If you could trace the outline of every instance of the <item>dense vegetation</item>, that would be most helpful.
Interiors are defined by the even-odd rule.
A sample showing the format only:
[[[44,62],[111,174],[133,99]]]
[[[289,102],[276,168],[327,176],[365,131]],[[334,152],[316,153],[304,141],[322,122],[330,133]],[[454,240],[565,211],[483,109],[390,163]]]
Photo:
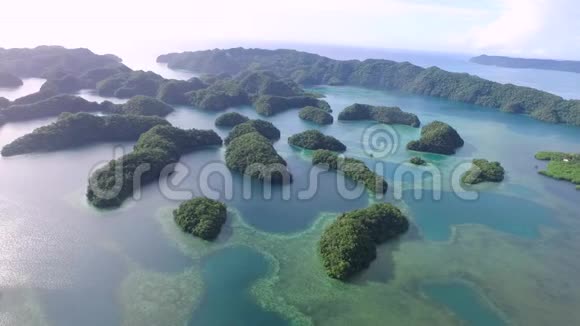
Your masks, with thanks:
[[[59,116],[57,121],[49,125],[38,128],[31,133],[25,135],[15,140],[3,148],[1,154],[4,156],[10,156],[36,152],[45,152],[69,148],[88,144],[96,142],[125,141],[137,140],[141,134],[158,125],[170,125],[167,121],[157,117],[153,117],[113,115],[100,117],[87,113],[64,113]]]
[[[158,62],[167,62],[169,67],[204,73],[218,74],[225,73],[233,75],[249,69],[268,70],[283,78],[289,78],[300,84],[309,85],[329,84],[334,85],[351,85],[390,90],[398,90],[423,95],[439,97],[498,109],[519,108],[515,113],[526,114],[540,120],[555,123],[564,123],[580,126],[580,100],[567,100],[549,93],[529,88],[489,81],[469,74],[447,72],[436,67],[424,68],[410,64],[378,59],[339,61],[313,54],[291,50],[269,50],[236,48],[225,50],[213,50],[167,54],[159,57]]]
[[[199,197],[182,203],[173,213],[174,219],[177,224],[183,231],[206,240],[213,240],[219,235],[222,226],[225,222],[227,217],[227,210],[225,205],[218,201],[203,197]]]
[[[117,106],[113,109],[113,112],[121,114],[135,115],[152,116],[157,116],[161,117],[165,116],[173,111],[173,108],[169,105],[161,101],[151,97],[139,95],[133,97],[124,104]]]
[[[225,141],[226,144],[230,143],[233,139],[247,133],[257,132],[269,140],[276,140],[280,138],[280,131],[271,123],[267,121],[258,119],[256,120],[250,120],[235,126],[226,138]]]
[[[259,97],[254,104],[258,113],[265,116],[270,116],[294,108],[301,108],[307,106],[312,106],[317,107],[330,113],[330,105],[325,101],[312,96],[301,96],[283,97],[277,96],[265,95]]]
[[[23,81],[19,78],[11,73],[0,71],[0,88],[13,88],[18,87],[23,85]]]
[[[416,156],[410,159],[410,163],[414,164],[415,165],[425,165],[427,162],[421,158]]]
[[[30,104],[16,104],[0,110],[0,113],[5,117],[6,121],[14,121],[27,120],[53,116],[57,116],[64,112],[76,113],[81,112],[108,112],[115,106],[109,102],[105,102],[101,103],[91,102],[79,97],[68,95],[58,95],[45,100],[43,100]]]
[[[327,150],[318,150],[314,152],[312,161],[314,165],[325,165],[334,170],[339,170],[346,176],[358,182],[362,182],[366,188],[375,193],[384,193],[388,190],[388,185],[384,178],[371,170],[361,161],[353,158],[341,157],[334,152]]]
[[[552,70],[569,72],[580,73],[580,61],[559,60],[541,59],[519,58],[500,56],[495,56],[481,55],[470,59],[471,62],[479,64],[522,69],[531,69]]]
[[[191,105],[207,110],[222,110],[229,107],[254,104],[258,113],[269,116],[288,109],[301,107],[310,105],[330,109],[329,105],[324,101],[318,99],[314,96],[310,94],[306,94],[296,83],[290,80],[280,78],[271,72],[261,71],[244,71],[233,77],[225,76],[213,79],[206,79],[205,82],[209,83],[209,87],[186,93]]]
[[[473,165],[466,173],[463,174],[461,181],[467,184],[477,184],[483,182],[499,182],[503,181],[504,177],[504,169],[499,162],[490,162],[484,159],[475,159],[472,161]]]
[[[376,256],[376,246],[405,233],[409,227],[409,222],[399,209],[390,204],[380,203],[364,209],[355,210],[341,215],[323,232],[319,244],[319,251],[325,270],[330,277],[344,281],[354,274],[368,267]]]
[[[180,156],[185,153],[209,146],[221,145],[223,140],[212,130],[185,130],[169,126],[162,125],[153,128],[141,135],[132,152],[116,160],[112,160],[105,166],[97,171],[90,177],[87,198],[94,206],[102,208],[109,207],[119,207],[123,201],[134,193],[134,185],[150,183],[158,179],[162,171],[179,160]]]
[[[307,106],[302,108],[299,113],[299,117],[304,120],[310,121],[320,125],[327,125],[333,123],[333,116],[327,111],[323,109],[316,107],[311,106]]]
[[[576,184],[576,189],[580,191],[580,153],[548,152],[538,152],[535,157],[540,160],[548,160],[549,162],[547,165],[546,170],[539,171],[540,174],[559,180],[565,180]]]
[[[169,80],[162,83],[159,88],[157,92],[157,98],[162,101],[170,104],[179,105],[188,105],[190,104],[186,93],[198,90],[208,86],[199,79],[194,77],[187,81],[175,80]]]
[[[229,112],[221,115],[216,118],[215,123],[216,126],[223,127],[234,127],[242,123],[249,121],[249,118],[246,116],[236,112]]]
[[[282,157],[278,154],[268,139],[257,132],[249,132],[235,137],[227,146],[225,159],[227,167],[232,170],[251,177],[268,182],[277,183],[288,183],[292,181],[292,176],[286,167],[286,163]]]
[[[67,75],[78,77],[85,75],[91,75],[91,71],[105,68],[109,69],[130,70],[122,64],[120,58],[110,55],[97,55],[87,49],[68,49],[58,46],[40,46],[32,49],[4,49],[0,48],[0,71],[4,71],[20,77],[35,77],[49,79],[56,79],[61,78]]]
[[[149,71],[132,71],[130,72],[125,72],[114,75],[97,83],[96,88],[99,95],[120,98],[130,98],[137,95],[144,95],[152,97],[156,97],[159,89],[165,81],[165,79],[159,75]]]
[[[324,149],[332,151],[342,152],[346,150],[346,146],[341,142],[337,139],[331,136],[327,136],[316,130],[309,130],[293,135],[288,138],[288,143],[294,146],[300,147],[311,150],[315,150]]]
[[[402,124],[414,127],[420,127],[420,122],[418,118],[415,114],[404,112],[398,107],[370,106],[372,105],[354,103],[353,105],[347,107],[339,114],[338,119],[341,120],[373,120],[381,123],[390,124]]]
[[[412,141],[407,144],[407,149],[411,150],[449,155],[454,154],[457,148],[463,146],[464,142],[455,129],[445,123],[438,121],[434,121],[422,127],[421,134],[421,138],[417,141]]]

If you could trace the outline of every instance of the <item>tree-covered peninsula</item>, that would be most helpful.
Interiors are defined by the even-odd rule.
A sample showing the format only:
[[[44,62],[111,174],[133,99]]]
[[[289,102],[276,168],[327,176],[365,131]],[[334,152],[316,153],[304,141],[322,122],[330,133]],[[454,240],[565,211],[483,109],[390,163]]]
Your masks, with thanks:
[[[234,127],[245,122],[249,121],[249,118],[246,116],[236,112],[229,112],[221,115],[217,117],[215,121],[215,125],[219,127]]]
[[[346,150],[346,146],[344,144],[334,137],[325,135],[319,131],[315,130],[308,130],[303,132],[293,135],[288,138],[288,143],[291,145],[311,150],[317,150],[322,149],[339,152],[342,152]]]
[[[364,209],[355,210],[341,215],[323,232],[319,244],[319,252],[326,272],[330,277],[341,280],[345,280],[360,271],[367,268],[376,257],[376,246],[394,238],[406,232],[409,227],[409,222],[399,209],[390,204],[380,203]]]
[[[388,190],[388,185],[384,178],[368,168],[364,162],[353,158],[339,156],[337,153],[324,149],[322,150],[318,150],[314,152],[312,160],[313,165],[323,165],[328,167],[329,169],[341,171],[346,176],[357,182],[361,182],[369,190],[375,193],[384,193]]]
[[[140,136],[132,152],[116,160],[112,160],[104,167],[96,171],[89,179],[89,184],[87,192],[87,197],[90,203],[99,208],[116,207],[120,206],[122,202],[133,194],[135,185],[144,185],[159,179],[162,171],[178,161],[181,155],[196,150],[210,146],[218,146],[222,145],[222,139],[212,130],[185,130],[165,125],[154,127]]]
[[[88,113],[62,113],[57,121],[49,125],[38,128],[32,132],[16,139],[2,149],[1,156],[10,156],[36,152],[45,152],[71,148],[98,142],[125,141],[133,141],[138,139],[141,134],[158,125],[170,125],[167,121],[161,118],[129,115],[96,116]]]
[[[332,124],[334,120],[332,115],[326,110],[316,107],[310,106],[306,106],[300,110],[299,115],[300,119],[313,122],[319,125],[325,125]]]
[[[559,96],[531,88],[499,83],[483,79],[469,74],[448,72],[436,67],[424,68],[406,62],[401,63],[388,60],[376,59],[340,61],[314,54],[291,50],[271,50],[234,48],[223,50],[219,49],[193,52],[173,53],[160,56],[157,60],[168,64],[169,68],[190,70],[200,73],[218,74],[225,73],[234,75],[247,70],[268,70],[283,78],[289,78],[301,85],[350,85],[389,90],[397,90],[417,94],[437,97],[509,111],[509,108],[519,108],[512,113],[529,115],[533,118],[552,123],[562,123],[580,126],[580,100],[566,100]]]
[[[455,129],[443,122],[438,121],[434,121],[422,127],[421,136],[419,140],[409,142],[407,145],[407,149],[417,151],[449,155],[454,154],[456,149],[464,145],[464,142]]]
[[[464,173],[461,179],[463,183],[470,184],[477,184],[483,182],[499,182],[503,181],[505,172],[504,169],[499,162],[491,162],[487,160],[483,159],[474,159],[472,162],[472,167],[468,171]]]
[[[23,85],[23,81],[19,78],[11,73],[0,71],[0,88],[14,88],[19,87]]]
[[[109,112],[114,106],[112,103],[108,102],[99,103],[91,102],[79,97],[68,95],[59,95],[30,104],[19,104],[11,105],[6,108],[0,110],[0,114],[4,116],[7,122],[12,121],[18,121],[35,119],[60,115],[61,113],[68,112],[72,113],[85,112]]]
[[[391,124],[399,124],[408,125],[412,127],[420,127],[420,122],[418,118],[415,114],[404,112],[398,107],[372,106],[372,105],[356,103],[345,108],[338,116],[338,120],[373,120],[380,123]]]
[[[539,173],[546,176],[559,180],[563,180],[571,182],[575,184],[577,190],[580,190],[580,153],[549,152],[545,151],[546,152],[539,152],[535,154],[536,159],[541,160],[549,161],[545,170],[540,170]]]
[[[173,213],[174,219],[176,223],[183,231],[208,241],[214,240],[218,236],[227,217],[227,207],[221,202],[204,197],[197,197],[183,203]]]

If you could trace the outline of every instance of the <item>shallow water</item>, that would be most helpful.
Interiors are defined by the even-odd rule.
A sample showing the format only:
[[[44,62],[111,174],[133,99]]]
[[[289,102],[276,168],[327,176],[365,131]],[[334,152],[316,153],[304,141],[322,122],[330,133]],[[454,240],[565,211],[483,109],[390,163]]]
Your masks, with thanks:
[[[281,130],[282,138],[274,144],[294,175],[295,182],[286,188],[274,187],[271,200],[263,197],[263,188],[255,184],[249,200],[239,195],[244,179],[232,174],[232,196],[228,198],[225,179],[215,175],[208,178],[208,190],[200,178],[209,164],[223,161],[224,148],[213,148],[185,155],[180,159],[190,174],[171,188],[185,193],[169,197],[156,183],[145,188],[139,200],[130,200],[117,210],[98,211],[89,206],[84,197],[88,177],[93,168],[111,159],[117,144],[129,151],[132,143],[98,144],[64,151],[0,158],[0,257],[0,320],[8,325],[57,325],[232,324],[275,324],[288,319],[298,324],[345,325],[407,324],[412,325],[448,325],[462,322],[448,311],[473,324],[495,320],[483,301],[465,287],[445,286],[426,291],[420,285],[431,280],[465,280],[483,290],[500,314],[513,324],[575,324],[580,318],[580,279],[578,193],[572,185],[543,177],[536,172],[541,163],[532,157],[539,150],[580,151],[580,128],[542,123],[532,119],[451,101],[350,87],[316,87],[333,107],[335,119],[343,107],[356,102],[400,106],[403,110],[416,113],[424,124],[439,119],[455,127],[467,143],[454,157],[406,152],[405,143],[419,136],[419,129],[399,125],[387,130],[397,142],[385,155],[370,152],[362,143],[366,129],[375,125],[369,122],[340,122],[322,128],[300,120],[295,109],[267,118]],[[412,218],[415,230],[397,242],[379,248],[377,261],[352,284],[343,284],[326,278],[317,256],[316,243],[324,227],[340,212],[367,206],[373,200],[393,201]],[[365,192],[351,199],[343,199],[337,189],[337,174],[310,168],[310,153],[290,147],[285,140],[293,134],[313,127],[334,136],[348,145],[346,155],[361,159],[387,177],[390,187],[386,199],[374,199]],[[169,212],[190,196],[208,194],[228,202],[228,222],[217,242],[210,244],[185,235],[176,228]],[[480,157],[500,161],[507,171],[505,182],[462,188],[454,184],[463,164]],[[178,106],[167,118],[176,127],[211,129],[218,114]],[[6,124],[0,128],[1,146],[55,119]],[[308,177],[313,170],[318,176],[314,196],[305,201],[297,196],[314,181]],[[403,164],[417,154],[429,161],[427,168]],[[251,107],[230,108],[254,118],[258,116]],[[102,101],[97,95],[82,91],[81,96]],[[416,199],[413,190],[421,189],[422,199]],[[442,200],[433,200],[433,194],[440,190]],[[478,193],[476,200],[458,198]],[[220,136],[227,136],[228,129],[218,129]]]
[[[467,285],[456,282],[454,283],[434,283],[423,286],[423,291],[432,299],[440,302],[446,306],[462,320],[469,325],[478,326],[499,326],[506,325],[505,322],[498,317],[493,310],[488,307],[489,304],[483,301],[475,291]]]

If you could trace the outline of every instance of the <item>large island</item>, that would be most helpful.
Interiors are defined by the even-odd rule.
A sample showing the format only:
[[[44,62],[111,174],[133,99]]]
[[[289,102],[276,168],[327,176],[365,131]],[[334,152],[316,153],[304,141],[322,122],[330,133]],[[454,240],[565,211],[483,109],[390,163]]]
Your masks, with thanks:
[[[170,68],[180,69],[209,74],[220,74],[224,73],[234,75],[247,70],[268,70],[283,78],[289,78],[301,85],[349,85],[388,90],[397,90],[415,94],[432,96],[509,111],[513,113],[529,115],[533,118],[552,123],[562,123],[580,126],[580,100],[566,100],[559,96],[535,89],[490,81],[469,74],[449,72],[436,67],[424,68],[406,62],[402,63],[388,60],[376,59],[339,61],[315,54],[291,50],[271,50],[234,48],[166,54],[157,58],[158,62],[167,63]]]

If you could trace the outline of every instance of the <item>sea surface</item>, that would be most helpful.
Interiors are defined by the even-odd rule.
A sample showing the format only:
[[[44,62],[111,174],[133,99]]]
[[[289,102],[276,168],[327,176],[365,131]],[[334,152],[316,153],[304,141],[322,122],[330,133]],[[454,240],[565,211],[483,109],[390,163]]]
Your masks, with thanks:
[[[0,158],[0,325],[477,325],[575,325],[580,323],[580,192],[571,184],[550,179],[537,173],[546,164],[533,158],[541,150],[580,152],[580,128],[546,123],[485,108],[441,99],[352,87],[315,86],[311,90],[325,95],[333,110],[335,124],[321,127],[300,120],[295,109],[267,118],[281,130],[282,138],[273,145],[286,160],[295,180],[291,185],[268,188],[227,171],[223,166],[224,148],[206,149],[182,156],[178,173],[144,188],[138,199],[128,200],[120,209],[94,210],[85,199],[88,175],[97,167],[112,159],[115,151],[130,151],[133,143],[104,143],[63,151]],[[412,220],[412,229],[399,240],[380,246],[371,267],[346,284],[327,278],[317,255],[317,242],[323,229],[340,213],[383,201],[399,206]],[[268,47],[297,47],[337,58],[376,57],[410,61],[423,66],[437,65],[445,69],[472,73],[494,80],[541,88],[571,98],[580,98],[580,77],[562,72],[543,72],[472,65],[465,60],[470,56],[397,51],[272,44]],[[355,102],[396,106],[418,115],[423,124],[439,119],[455,127],[466,142],[456,155],[448,156],[408,152],[404,144],[419,137],[420,129],[403,126],[386,127],[367,122],[342,122],[335,119],[343,108]],[[360,159],[387,179],[390,188],[385,198],[377,198],[333,172],[311,166],[311,153],[288,146],[287,137],[308,129],[318,129],[343,141],[348,146],[345,155]],[[228,220],[217,240],[211,244],[182,233],[174,224],[171,213],[184,199],[202,195],[222,200],[228,205]],[[506,170],[504,183],[463,187],[457,181],[474,157],[500,161]],[[131,68],[153,70],[168,78],[189,79],[194,73],[172,71],[154,61],[156,55],[175,50],[156,47],[147,51],[117,52]],[[213,127],[218,114],[180,105],[166,118],[176,127],[214,129],[224,138],[230,130]],[[0,128],[0,146],[51,122],[54,118],[7,124]],[[13,99],[38,90],[43,81],[26,79],[24,86],[15,90],[0,90],[0,95]],[[411,166],[407,161],[416,154],[430,162],[426,167]],[[252,107],[234,107],[226,111],[236,111],[258,119]],[[105,100],[84,90],[79,95],[92,100]],[[205,45],[181,45],[194,50]],[[378,147],[367,145],[376,139]]]

